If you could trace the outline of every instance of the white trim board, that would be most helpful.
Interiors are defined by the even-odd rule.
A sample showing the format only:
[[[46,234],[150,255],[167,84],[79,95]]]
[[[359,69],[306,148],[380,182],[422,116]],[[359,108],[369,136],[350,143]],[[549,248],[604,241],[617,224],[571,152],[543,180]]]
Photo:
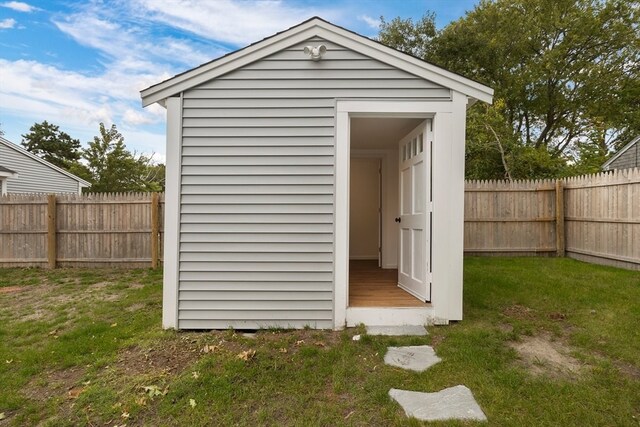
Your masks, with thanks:
[[[434,185],[433,206],[434,218],[432,239],[434,248],[433,263],[433,279],[431,299],[434,318],[444,319],[443,321],[462,319],[463,206],[464,200],[464,140],[467,97],[454,91],[452,101],[376,100],[336,100],[336,129],[335,195],[334,255],[334,329],[342,329],[348,322],[348,296],[349,272],[348,259],[349,237],[349,203],[350,121],[351,117],[391,117],[395,114],[403,114],[418,118],[433,118],[434,145],[433,150]],[[447,186],[439,185],[442,180],[446,180]]]
[[[313,37],[320,37],[440,85],[462,93],[473,99],[491,103],[494,91],[489,87],[379,43],[318,18],[314,17],[294,27],[215,60],[185,72],[141,91],[142,105],[147,106],[156,102],[161,102],[167,98],[234,70],[291,46],[302,42]]]
[[[179,253],[180,213],[180,188],[181,178],[182,104],[182,97],[172,97],[167,99],[166,169],[164,228],[163,297],[162,324],[165,329],[173,328],[177,329],[178,323]]]

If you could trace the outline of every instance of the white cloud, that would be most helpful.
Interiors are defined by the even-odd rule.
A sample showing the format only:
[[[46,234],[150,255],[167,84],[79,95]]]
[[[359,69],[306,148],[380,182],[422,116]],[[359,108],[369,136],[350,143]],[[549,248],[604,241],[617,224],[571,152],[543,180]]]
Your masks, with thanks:
[[[380,20],[378,19],[373,18],[367,15],[362,15],[358,16],[358,19],[364,22],[370,27],[375,30],[379,30],[380,26]]]
[[[46,119],[72,127],[89,129],[94,133],[100,122],[115,123],[119,126],[137,126],[158,124],[164,122],[164,109],[159,106],[146,110],[140,107],[138,90],[146,86],[149,81],[155,82],[168,76],[162,75],[134,74],[125,70],[108,70],[98,76],[88,76],[77,72],[64,70],[34,61],[20,60],[12,61],[0,59],[0,81],[11,82],[11,84],[0,85],[0,97],[2,109],[13,114],[39,121]]]
[[[39,9],[35,7],[26,3],[17,1],[11,1],[0,4],[0,6],[11,9],[16,11],[29,13]]]
[[[198,46],[194,43],[170,37],[155,38],[150,33],[133,28],[125,28],[121,25],[104,17],[98,15],[99,11],[90,9],[53,22],[59,29],[70,36],[80,44],[96,49],[111,59],[117,61],[120,67],[142,70],[153,68],[150,61],[161,62],[174,62],[188,66],[193,66],[211,59],[211,55],[218,56],[225,52],[218,49],[210,49],[205,55],[203,46]]]
[[[254,42],[297,24],[315,15],[321,15],[330,20],[337,18],[339,11],[328,8],[297,7],[280,0],[249,0],[245,1],[229,0],[206,1],[192,0],[135,0],[136,7],[133,9],[151,19],[212,39],[237,45],[243,45]]]
[[[153,124],[158,122],[158,117],[151,114],[146,113],[142,111],[129,108],[124,112],[122,116],[122,120],[123,124],[133,126],[149,124]]]
[[[7,18],[7,19],[0,20],[0,29],[10,29],[14,28],[16,24],[16,20],[11,18]]]

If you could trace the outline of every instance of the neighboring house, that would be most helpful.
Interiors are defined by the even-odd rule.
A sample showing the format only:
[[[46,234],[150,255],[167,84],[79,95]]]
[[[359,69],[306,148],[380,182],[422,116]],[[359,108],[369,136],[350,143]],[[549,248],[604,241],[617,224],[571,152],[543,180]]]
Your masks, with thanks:
[[[640,136],[631,141],[617,152],[607,161],[603,164],[602,169],[605,171],[620,169],[626,169],[640,167]]]
[[[492,102],[493,89],[314,17],[290,29],[141,91],[143,106],[159,103],[167,108],[167,173],[164,260],[163,322],[164,328],[201,329],[284,327],[340,328],[357,324],[386,325],[441,323],[462,319],[465,109],[475,101]],[[367,215],[367,228],[350,226],[350,210],[372,209],[374,219]],[[350,228],[360,234],[351,237],[367,246],[354,253],[350,251]],[[362,158],[379,159],[379,163],[353,161]],[[358,196],[351,207],[350,193]]]
[[[90,183],[46,161],[23,148],[0,136],[0,166],[11,171],[14,175],[7,175],[0,170],[0,179],[2,183],[2,194],[23,193],[81,193],[83,187],[89,187]]]
[[[7,179],[10,178],[16,179],[18,178],[18,174],[14,171],[7,168],[1,165],[0,166],[0,195],[6,195],[7,193]]]

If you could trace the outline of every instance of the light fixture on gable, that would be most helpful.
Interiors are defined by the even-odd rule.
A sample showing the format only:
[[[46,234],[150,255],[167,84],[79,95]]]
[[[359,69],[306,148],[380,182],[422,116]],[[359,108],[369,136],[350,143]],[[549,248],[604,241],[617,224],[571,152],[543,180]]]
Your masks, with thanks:
[[[321,44],[315,47],[311,46],[305,46],[304,48],[304,52],[305,54],[310,56],[310,58],[314,61],[319,61],[326,52],[327,50],[326,46]]]

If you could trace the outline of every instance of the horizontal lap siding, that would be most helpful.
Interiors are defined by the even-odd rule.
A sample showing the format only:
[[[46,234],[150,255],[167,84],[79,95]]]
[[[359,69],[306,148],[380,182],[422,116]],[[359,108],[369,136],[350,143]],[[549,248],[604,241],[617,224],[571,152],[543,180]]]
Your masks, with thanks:
[[[328,42],[312,40],[263,59],[184,93],[181,201],[179,328],[258,328],[267,326],[332,328],[333,324],[333,212],[335,149],[334,144],[334,98],[369,97],[450,99],[449,90]],[[329,49],[321,62],[312,62],[302,52],[304,45],[325,43]]]
[[[18,178],[11,178],[7,179],[7,189],[8,193],[78,193],[78,181],[33,159],[18,151],[8,147],[0,143],[0,165],[18,173]]]

